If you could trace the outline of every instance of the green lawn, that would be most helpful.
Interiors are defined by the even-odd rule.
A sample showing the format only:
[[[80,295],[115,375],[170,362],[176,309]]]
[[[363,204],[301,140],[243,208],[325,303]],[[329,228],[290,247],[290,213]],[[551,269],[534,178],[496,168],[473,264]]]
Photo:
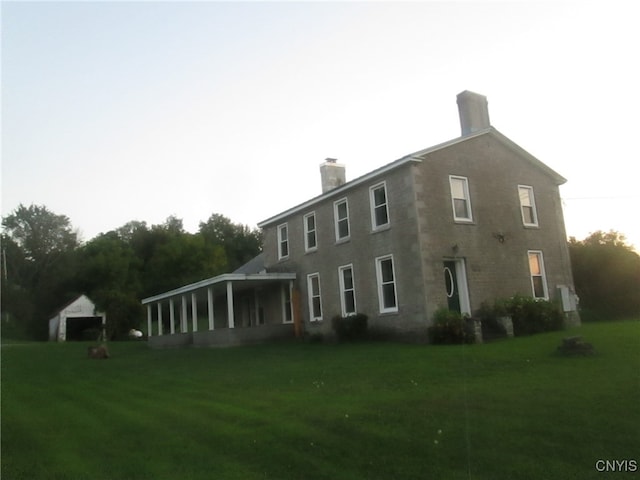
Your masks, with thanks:
[[[376,343],[346,345],[284,344],[224,349],[150,350],[143,342],[110,343],[111,360],[87,360],[85,343],[11,345],[2,347],[2,479],[92,479],[172,479],[333,479],[574,479],[633,478],[640,473],[600,473],[594,468],[597,460],[633,460],[640,465],[640,321],[585,325],[579,329],[472,346],[428,346]],[[579,333],[598,350],[592,357],[561,357],[554,353],[563,336]]]

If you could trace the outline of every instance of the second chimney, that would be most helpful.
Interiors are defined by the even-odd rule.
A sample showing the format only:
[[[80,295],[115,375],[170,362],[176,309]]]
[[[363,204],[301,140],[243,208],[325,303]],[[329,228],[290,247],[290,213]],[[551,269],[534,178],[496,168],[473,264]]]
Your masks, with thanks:
[[[464,136],[490,127],[487,98],[485,96],[466,90],[457,95],[457,101],[460,119],[461,129],[461,135]]]
[[[325,193],[342,185],[346,182],[345,165],[337,163],[337,159],[327,158],[320,166],[322,189],[322,193]]]

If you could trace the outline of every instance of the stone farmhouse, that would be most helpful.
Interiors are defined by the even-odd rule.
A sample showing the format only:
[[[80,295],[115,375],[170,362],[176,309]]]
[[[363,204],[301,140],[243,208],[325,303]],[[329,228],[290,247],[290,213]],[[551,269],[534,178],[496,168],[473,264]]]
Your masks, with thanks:
[[[303,334],[332,334],[332,317],[363,313],[368,316],[370,328],[413,339],[424,339],[435,310],[445,307],[471,316],[483,302],[518,294],[561,302],[568,321],[578,321],[559,187],[567,180],[490,125],[486,97],[466,90],[457,96],[462,136],[405,156],[351,181],[345,181],[345,166],[330,158],[320,166],[322,194],[258,223],[264,234],[263,253],[237,271],[191,284],[141,301],[147,306],[149,341],[152,346],[223,345],[257,342]]]

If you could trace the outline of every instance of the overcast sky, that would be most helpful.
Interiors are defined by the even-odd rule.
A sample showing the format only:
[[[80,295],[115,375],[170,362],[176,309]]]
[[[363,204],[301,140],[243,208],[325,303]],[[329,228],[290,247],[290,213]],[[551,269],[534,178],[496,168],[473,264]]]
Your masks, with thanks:
[[[43,204],[56,213],[67,215],[85,240],[134,220],[161,223],[171,214],[183,219],[186,230],[193,231],[214,212],[250,226],[320,193],[319,165],[328,156],[346,165],[349,180],[407,154],[460,136],[456,94],[467,89],[488,96],[491,125],[569,180],[561,189],[568,235],[583,238],[594,230],[618,230],[640,247],[637,129],[640,110],[638,60],[640,33],[635,2],[521,2],[283,2],[136,2],[2,2],[2,215],[22,204]]]

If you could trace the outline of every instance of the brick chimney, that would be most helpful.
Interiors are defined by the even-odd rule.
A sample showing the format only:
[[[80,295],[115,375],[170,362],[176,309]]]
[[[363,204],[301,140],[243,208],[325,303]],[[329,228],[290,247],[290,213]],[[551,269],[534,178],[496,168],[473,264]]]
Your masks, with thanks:
[[[457,95],[457,101],[460,119],[461,129],[461,135],[464,136],[490,127],[487,98],[485,96],[466,90]]]
[[[321,180],[322,186],[322,193],[325,193],[346,183],[345,166],[337,163],[337,159],[330,158],[326,158],[324,163],[320,165]]]

